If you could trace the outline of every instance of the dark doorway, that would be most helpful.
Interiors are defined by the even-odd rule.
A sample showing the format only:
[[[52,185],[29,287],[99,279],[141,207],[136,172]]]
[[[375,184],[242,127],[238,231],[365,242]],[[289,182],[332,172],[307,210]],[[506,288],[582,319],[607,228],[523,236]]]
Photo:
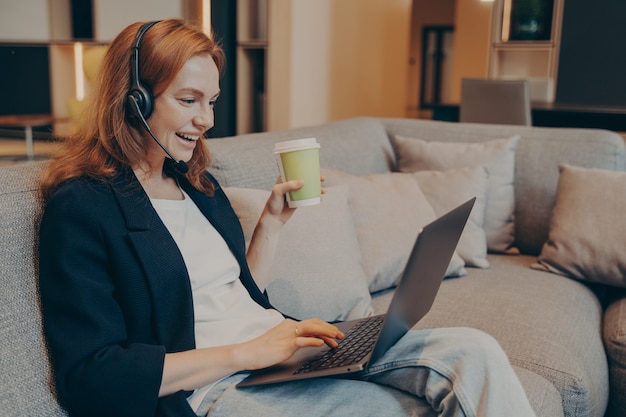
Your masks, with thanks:
[[[453,26],[424,26],[422,38],[422,64],[420,94],[420,107],[423,109],[428,109],[435,105],[440,104],[445,101],[447,89],[450,84],[450,75],[452,61],[454,42],[454,30]]]

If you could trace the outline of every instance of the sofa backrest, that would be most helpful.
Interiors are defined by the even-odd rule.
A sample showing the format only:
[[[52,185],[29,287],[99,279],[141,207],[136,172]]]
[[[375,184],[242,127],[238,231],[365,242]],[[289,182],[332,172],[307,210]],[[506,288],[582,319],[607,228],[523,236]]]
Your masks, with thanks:
[[[312,127],[297,128],[281,131],[249,134],[232,137],[208,140],[208,145],[212,155],[212,160],[209,169],[223,187],[236,187],[270,189],[278,177],[279,171],[273,152],[273,144],[277,142],[310,137],[316,137],[321,146],[320,151],[320,162],[322,166],[336,169],[357,175],[388,172],[396,165],[392,148],[382,124],[377,119],[357,118],[343,121],[332,122]]]
[[[0,409],[3,416],[62,416],[66,415],[57,404],[53,392],[49,362],[43,336],[37,284],[38,267],[37,255],[38,230],[42,208],[42,204],[38,189],[38,182],[44,162],[38,162],[0,168],[0,358]]]
[[[516,245],[522,253],[536,255],[540,253],[543,243],[547,240],[551,213],[555,200],[555,195],[559,177],[558,165],[562,163],[588,168],[626,171],[626,149],[623,137],[611,131],[594,129],[552,128],[465,123],[443,122],[412,119],[381,119],[392,142],[395,135],[417,138],[428,141],[465,142],[475,142],[506,138],[516,134],[522,136],[516,151],[515,182],[515,203]]]
[[[208,142],[214,158],[209,169],[223,186],[228,186],[270,189],[279,174],[272,151],[272,144],[279,141],[314,136],[321,142],[320,158],[322,166],[338,169],[357,175],[387,172],[395,169],[395,157],[393,149],[394,136],[398,135],[432,141],[461,142],[476,142],[505,138],[518,134],[521,138],[516,153],[515,182],[515,203],[516,245],[523,254],[538,255],[548,236],[549,223],[559,177],[558,165],[564,163],[589,168],[616,170],[626,170],[626,148],[622,136],[610,131],[595,129],[549,128],[467,123],[440,122],[430,120],[390,118],[373,118],[361,117],[315,126],[281,131],[241,135],[236,138],[213,139]]]

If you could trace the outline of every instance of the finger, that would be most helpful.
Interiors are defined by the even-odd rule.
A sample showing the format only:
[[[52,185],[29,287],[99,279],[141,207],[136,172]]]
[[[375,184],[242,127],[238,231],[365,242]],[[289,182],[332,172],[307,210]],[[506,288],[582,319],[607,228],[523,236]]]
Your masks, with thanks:
[[[290,180],[292,181],[282,182],[278,183],[273,186],[272,191],[274,195],[282,197],[289,192],[297,191],[304,186],[304,180]]]
[[[301,180],[295,180],[282,183],[278,183],[273,186],[271,192],[269,199],[272,202],[284,202],[287,193],[300,189],[305,183]]]
[[[306,336],[323,338],[332,339],[343,339],[345,336],[337,327],[326,322],[318,319],[310,319],[299,323],[298,330],[300,336]]]
[[[336,338],[318,335],[319,336],[298,336],[296,339],[296,343],[298,347],[315,346],[321,346],[325,344],[331,348],[335,348],[338,346],[338,342]]]
[[[327,322],[323,320],[317,318],[313,318],[305,321],[303,323],[307,324],[311,324],[316,327],[324,329],[326,329],[338,335],[342,338],[344,336],[340,329],[334,325]]]
[[[321,339],[316,337],[305,337],[299,336],[301,337],[296,338],[295,342],[297,347],[299,348],[310,347],[319,347],[323,346],[325,342]]]
[[[338,345],[338,344],[337,340],[333,338],[321,337],[325,344],[332,348],[336,348]]]
[[[283,184],[284,190],[285,192],[289,192],[298,190],[304,186],[304,180],[291,180],[284,183]]]

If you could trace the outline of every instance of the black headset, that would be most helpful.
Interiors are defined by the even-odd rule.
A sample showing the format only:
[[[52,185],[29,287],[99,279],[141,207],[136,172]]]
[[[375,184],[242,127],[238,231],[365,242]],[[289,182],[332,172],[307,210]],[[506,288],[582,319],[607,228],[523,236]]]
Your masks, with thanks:
[[[144,24],[139,28],[132,51],[130,59],[130,77],[131,85],[127,95],[127,104],[130,114],[139,118],[148,119],[152,114],[154,107],[154,99],[150,89],[142,84],[139,74],[139,51],[143,37],[147,31],[159,21],[153,21]],[[141,114],[136,113],[139,111]]]
[[[130,61],[130,77],[131,85],[127,95],[127,107],[130,115],[129,122],[132,122],[132,117],[137,118],[150,135],[161,148],[173,161],[175,165],[175,169],[182,174],[186,174],[189,169],[188,165],[182,160],[177,161],[171,153],[160,141],[152,131],[146,120],[151,116],[154,109],[154,98],[150,89],[141,83],[139,75],[139,51],[142,39],[146,32],[153,26],[160,21],[153,21],[144,24],[139,28],[132,51]]]

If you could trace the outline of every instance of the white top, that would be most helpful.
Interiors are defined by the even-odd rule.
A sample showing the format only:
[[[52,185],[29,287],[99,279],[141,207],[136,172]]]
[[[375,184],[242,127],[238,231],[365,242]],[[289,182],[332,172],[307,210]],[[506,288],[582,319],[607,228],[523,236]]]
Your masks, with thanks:
[[[183,192],[185,200],[171,200],[151,199],[153,206],[173,237],[183,257],[191,282],[195,321],[195,339],[197,348],[211,347],[239,343],[259,336],[282,321],[283,317],[278,311],[261,307],[251,297],[239,279],[240,271],[239,264],[222,237],[202,213],[187,194]],[[195,391],[189,400],[195,410],[202,398],[213,384]]]

